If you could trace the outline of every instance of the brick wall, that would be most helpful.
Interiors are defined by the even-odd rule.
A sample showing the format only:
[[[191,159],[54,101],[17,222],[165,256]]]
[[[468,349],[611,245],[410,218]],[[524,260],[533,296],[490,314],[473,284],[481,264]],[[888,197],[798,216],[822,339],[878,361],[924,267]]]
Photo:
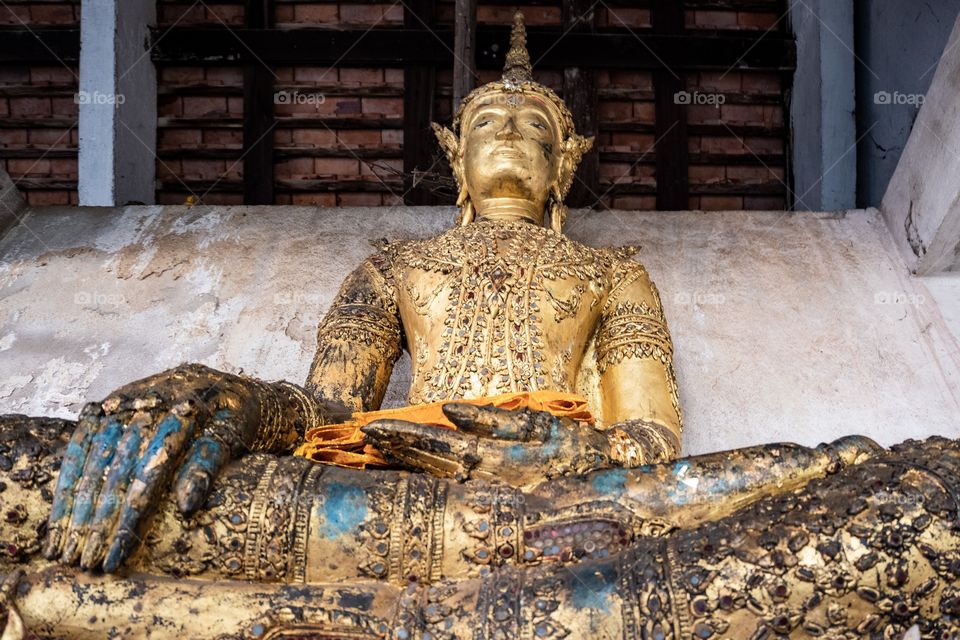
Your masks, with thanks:
[[[49,64],[45,65],[0,65],[0,162],[31,205],[77,204],[77,159],[78,132],[77,127],[78,108],[74,98],[79,86],[77,65]],[[17,2],[6,0],[0,7],[0,39],[4,28],[38,28],[79,26],[80,0],[60,2]]]
[[[274,131],[276,203],[335,205],[396,203],[402,191],[403,70],[399,69],[287,67],[272,69],[276,90],[286,95],[307,96],[276,104],[277,125]],[[688,106],[690,209],[783,209],[787,201],[787,140],[784,103],[785,81],[778,73],[736,70],[684,73],[687,91],[692,97]],[[159,72],[158,201],[172,204],[194,194],[207,202],[238,203],[242,201],[242,70],[228,67],[166,67]],[[641,71],[611,70],[599,72],[599,147],[601,184],[597,207],[655,209],[655,115],[652,73]],[[385,28],[403,26],[402,4],[356,4],[275,0],[273,20],[276,27]],[[690,1],[685,16],[687,30],[772,32],[783,35],[782,0],[751,0],[744,4],[750,10],[712,9],[709,0]],[[243,6],[240,2],[198,4],[160,0],[158,7],[162,26],[243,25]],[[598,6],[596,24],[600,32],[650,29],[650,10],[610,5]],[[438,68],[433,118],[443,123],[451,120],[452,71]],[[530,27],[560,27],[560,6],[524,6],[525,18]],[[477,12],[480,25],[509,25],[517,6],[482,4]],[[562,93],[562,72],[539,68],[536,79]],[[442,26],[452,25],[453,0],[438,0],[437,23]],[[484,69],[478,73],[480,83],[498,78],[498,72]],[[736,0],[725,0],[716,5],[737,7]]]

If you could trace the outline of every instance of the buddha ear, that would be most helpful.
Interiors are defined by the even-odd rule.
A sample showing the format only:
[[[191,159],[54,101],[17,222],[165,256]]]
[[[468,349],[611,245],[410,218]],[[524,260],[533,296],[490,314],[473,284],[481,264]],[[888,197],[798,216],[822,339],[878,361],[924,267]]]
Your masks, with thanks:
[[[557,188],[561,201],[565,198],[569,191],[577,168],[584,154],[588,152],[594,142],[594,137],[586,137],[573,133],[561,144],[561,154],[557,184]]]
[[[462,191],[465,187],[465,182],[463,178],[463,167],[462,150],[459,137],[450,129],[436,123],[431,123],[432,128],[437,138],[440,148],[444,153],[450,165],[457,183],[458,191]]]

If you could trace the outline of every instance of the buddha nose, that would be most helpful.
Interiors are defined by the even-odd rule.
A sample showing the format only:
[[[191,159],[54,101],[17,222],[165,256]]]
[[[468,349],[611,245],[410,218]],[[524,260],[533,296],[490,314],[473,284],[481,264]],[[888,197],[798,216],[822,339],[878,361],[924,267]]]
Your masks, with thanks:
[[[506,122],[496,136],[496,140],[518,140],[522,139],[522,135],[516,125],[514,118],[510,117]]]

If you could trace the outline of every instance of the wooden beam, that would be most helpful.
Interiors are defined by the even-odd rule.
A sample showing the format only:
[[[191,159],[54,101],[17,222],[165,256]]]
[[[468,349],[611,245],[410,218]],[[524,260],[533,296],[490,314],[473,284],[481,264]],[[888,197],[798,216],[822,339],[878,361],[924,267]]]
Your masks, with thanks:
[[[175,28],[167,31],[154,31],[151,55],[157,64],[239,64],[256,59],[272,65],[402,66],[408,64],[449,65],[455,35],[451,29],[426,30],[418,21],[418,28],[358,30],[315,29],[272,29]],[[792,39],[768,36],[761,39],[754,33],[739,31],[703,34],[662,35],[643,29],[610,33],[571,33],[564,37],[563,46],[555,46],[559,33],[557,29],[529,28],[528,49],[538,68],[562,69],[568,67],[662,70],[664,60],[675,70],[725,70],[734,65],[740,70],[791,71],[796,67],[796,48]],[[509,33],[505,27],[477,27],[477,68],[502,69]],[[0,60],[7,46],[0,37]]]
[[[452,113],[456,114],[457,110],[462,99],[475,87],[476,69],[476,20],[477,0],[455,0],[454,37],[454,55]]]
[[[689,207],[688,150],[687,117],[685,104],[676,97],[686,89],[685,75],[679,70],[665,64],[653,71],[653,84],[655,96],[655,135],[657,202],[657,210],[685,210]],[[651,9],[651,21],[655,33],[667,37],[678,37],[684,29],[684,6],[675,0],[654,0]]]
[[[243,98],[244,106],[243,129],[243,183],[244,203],[250,205],[268,205],[274,202],[274,155],[273,150],[274,106],[273,73],[261,60],[248,60],[243,70]],[[248,0],[245,7],[247,27],[255,29],[268,29],[272,17],[271,0]]]
[[[587,137],[596,137],[598,130],[598,75],[595,69],[578,66],[564,68],[563,97],[572,114],[575,127],[578,133]],[[594,144],[593,148],[582,158],[567,198],[567,204],[572,207],[596,206],[600,197],[599,162],[598,144]],[[562,0],[561,15],[562,30],[568,34],[593,33],[595,27],[595,0]]]
[[[430,126],[433,117],[435,74],[435,67],[429,62],[407,63],[404,68],[404,90],[403,191],[405,205],[428,205],[437,204],[437,198],[428,190],[418,185],[418,173],[431,170],[437,146]],[[427,31],[434,24],[436,0],[407,0],[404,4],[404,27],[408,29],[420,29]],[[425,33],[421,41],[434,39],[432,35]],[[449,50],[445,59],[449,64]]]

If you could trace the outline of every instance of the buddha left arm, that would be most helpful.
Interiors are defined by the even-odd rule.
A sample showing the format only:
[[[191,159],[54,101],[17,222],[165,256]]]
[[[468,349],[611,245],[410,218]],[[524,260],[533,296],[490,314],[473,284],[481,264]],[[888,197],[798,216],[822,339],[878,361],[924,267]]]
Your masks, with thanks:
[[[606,424],[612,462],[627,467],[664,461],[679,457],[681,446],[682,418],[672,360],[673,348],[658,292],[642,265],[631,260],[618,265],[613,288],[605,302],[596,338],[597,367],[600,377],[601,413]]]

